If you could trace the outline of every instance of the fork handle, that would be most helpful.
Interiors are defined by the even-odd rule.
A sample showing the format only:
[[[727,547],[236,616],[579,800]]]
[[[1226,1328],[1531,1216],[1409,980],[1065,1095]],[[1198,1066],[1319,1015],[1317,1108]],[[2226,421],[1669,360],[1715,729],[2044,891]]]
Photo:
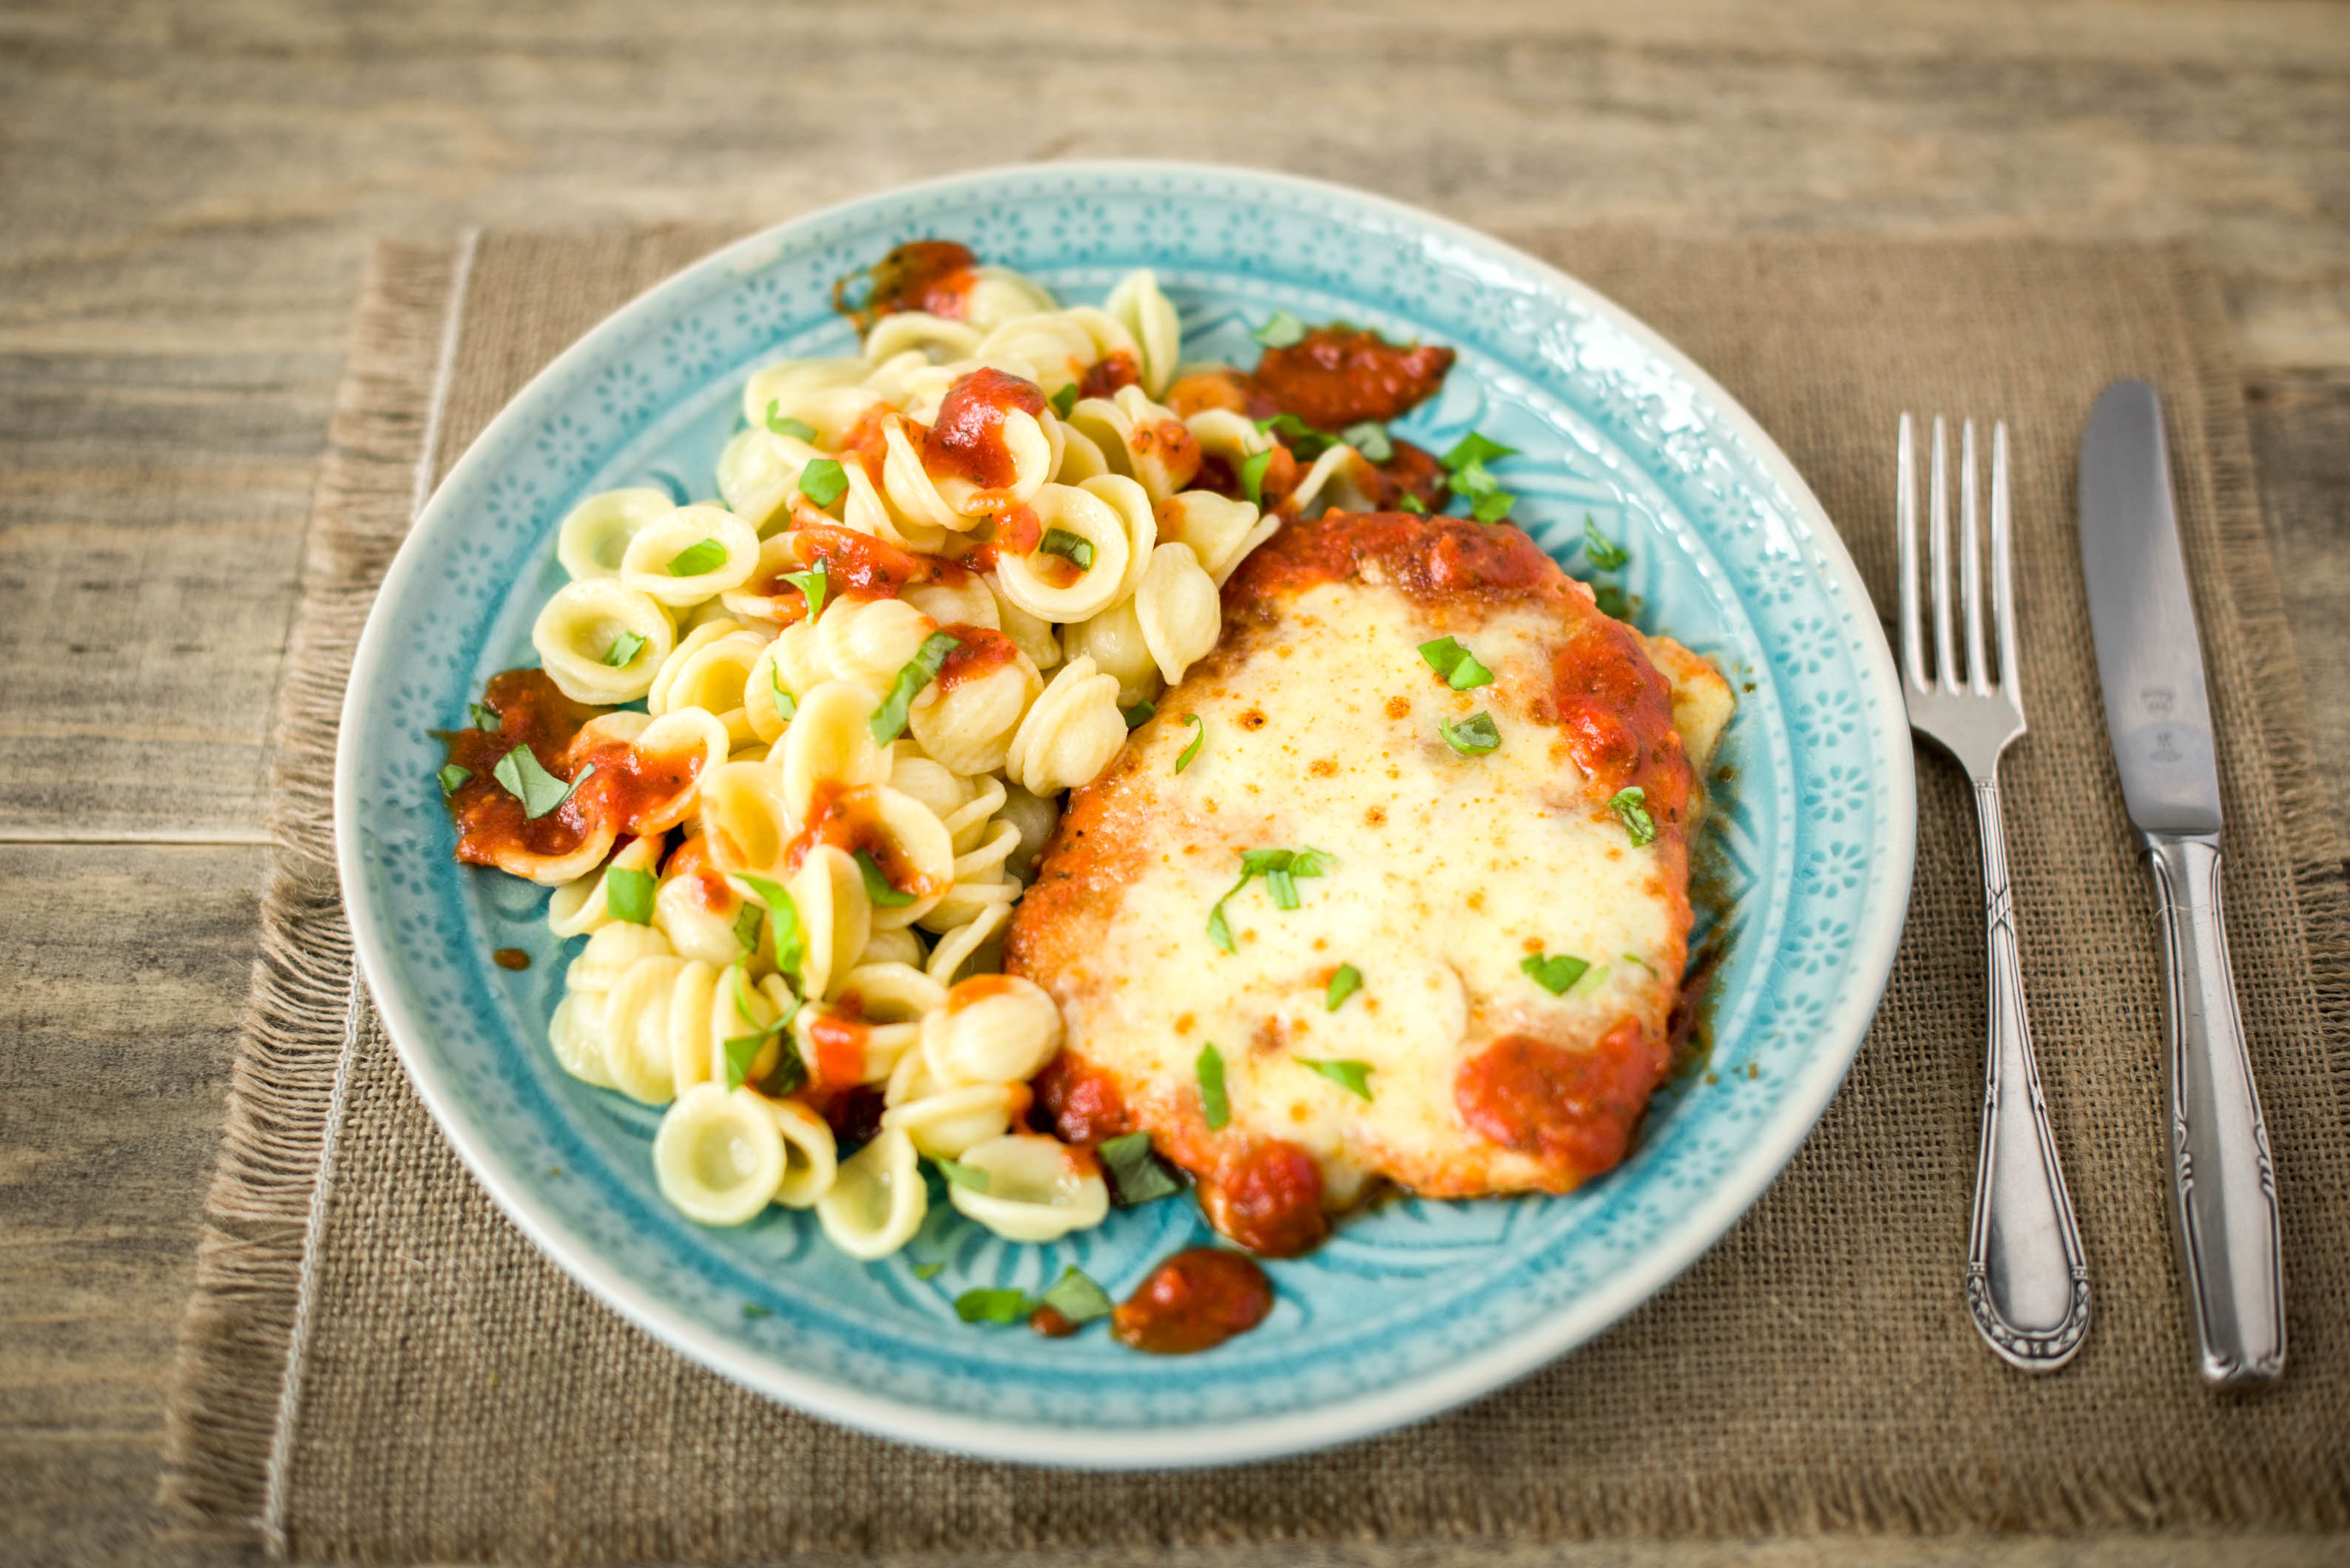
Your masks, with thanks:
[[[2268,1381],[2282,1375],[2285,1355],[2280,1218],[2271,1155],[2233,989],[2221,913],[2219,835],[2146,834],[2156,888],[2165,969],[2166,1078],[2170,1121],[2175,1217],[2197,1334],[2200,1375],[2215,1386]]]
[[[2052,1372],[2070,1360],[2082,1343],[2090,1317],[2090,1293],[2085,1259],[2059,1161],[2035,1065],[2025,1010],[1997,780],[1991,776],[1973,781],[1986,889],[1989,992],[1986,1089],[1966,1282],[1966,1301],[1976,1326],[1991,1347],[2011,1365],[2031,1373]]]

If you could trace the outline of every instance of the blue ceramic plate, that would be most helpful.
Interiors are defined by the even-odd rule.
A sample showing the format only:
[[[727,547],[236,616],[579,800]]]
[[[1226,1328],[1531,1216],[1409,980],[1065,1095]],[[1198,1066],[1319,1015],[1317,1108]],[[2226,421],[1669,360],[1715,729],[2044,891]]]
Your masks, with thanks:
[[[1051,164],[965,175],[834,208],[733,245],[642,296],[574,346],[515,399],[444,481],[392,566],[355,659],[336,784],[340,871],[365,973],[410,1072],[448,1137],[495,1199],[542,1249],[614,1309],[722,1375],[812,1413],[908,1441],[997,1459],[1114,1468],[1225,1462],[1333,1445],[1455,1406],[1558,1357],[1648,1297],[1720,1237],[1773,1180],[1838,1087],[1877,1002],[1904,917],[1913,855],[1911,750],[1894,673],[1866,594],[1822,507],[1755,421],[1679,352],[1604,297],[1522,253],[1434,216],[1351,191],[1253,171],[1155,163]],[[1259,1330],[1195,1357],[1144,1357],[1095,1330],[1065,1342],[957,1320],[951,1303],[972,1285],[1040,1287],[1074,1262],[1121,1297],[1164,1255],[1209,1234],[1188,1197],[1117,1213],[1100,1230],[1047,1247],[1004,1244],[940,1202],[906,1253],[869,1266],[834,1251],[808,1216],[776,1210],[743,1230],[697,1229],[659,1199],[649,1160],[653,1113],[564,1075],[544,1041],[567,955],[543,925],[544,889],[453,863],[431,730],[455,726],[491,672],[533,661],[528,626],[562,576],[553,556],[557,520],[588,493],[651,483],[702,497],[748,371],[776,357],[850,351],[851,329],[829,310],[830,283],[905,239],[951,236],[1083,302],[1132,267],[1153,265],[1184,317],[1186,357],[1253,362],[1248,330],[1276,309],[1454,346],[1461,355],[1441,395],[1398,430],[1440,452],[1471,425],[1525,453],[1502,465],[1523,522],[1574,570],[1586,516],[1628,546],[1635,618],[1711,654],[1740,690],[1716,869],[1732,933],[1713,1012],[1714,1070],[1668,1086],[1625,1166],[1567,1198],[1396,1203],[1348,1222],[1314,1255],[1272,1265],[1279,1304]],[[509,946],[536,961],[518,974],[491,962]]]

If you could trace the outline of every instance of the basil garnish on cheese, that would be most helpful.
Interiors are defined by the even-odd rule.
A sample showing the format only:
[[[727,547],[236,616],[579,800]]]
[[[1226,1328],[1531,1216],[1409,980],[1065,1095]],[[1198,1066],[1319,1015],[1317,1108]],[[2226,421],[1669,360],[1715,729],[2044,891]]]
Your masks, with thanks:
[[[1450,721],[1439,721],[1440,735],[1455,752],[1467,756],[1482,755],[1498,748],[1501,743],[1501,735],[1489,711],[1481,711],[1456,723]]]
[[[1644,846],[1653,841],[1656,832],[1654,821],[1645,805],[1645,790],[1639,786],[1627,786],[1616,794],[1607,804],[1624,824],[1630,842],[1634,847]]]
[[[1586,961],[1569,955],[1535,953],[1523,960],[1519,968],[1538,984],[1555,995],[1563,995],[1580,980],[1590,967]]]
[[[1451,637],[1448,636],[1419,645],[1418,651],[1426,663],[1447,680],[1452,690],[1464,691],[1492,683],[1496,677],[1471,651]]]

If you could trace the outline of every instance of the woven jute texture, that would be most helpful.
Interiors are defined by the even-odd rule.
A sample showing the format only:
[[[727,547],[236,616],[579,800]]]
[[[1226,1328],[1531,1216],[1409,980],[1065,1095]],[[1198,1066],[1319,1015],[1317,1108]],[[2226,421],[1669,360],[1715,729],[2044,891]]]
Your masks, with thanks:
[[[2039,1056],[2097,1289],[2095,1326],[2070,1369],[2039,1381],[2005,1370],[1975,1337],[1959,1292],[1981,1102],[1983,961],[1975,832],[1956,771],[1920,753],[1918,868],[1908,931],[1874,1028],[1844,1090],[1778,1184],[1717,1250],[1593,1345],[1467,1410],[1367,1443],[1295,1460],[1188,1474],[1079,1475],[951,1459],[841,1430],[767,1404],[671,1355],[589,1300],[507,1225],[442,1142],[354,984],[328,851],[334,714],[351,644],[416,497],[534,370],[609,309],[724,236],[663,231],[577,236],[494,234],[455,247],[380,250],[356,327],[291,661],[264,955],[174,1397],[172,1495],[200,1517],[297,1555],[392,1561],[733,1559],[803,1550],[976,1551],[1112,1544],[2101,1528],[2350,1526],[2350,950],[2339,851],[2315,782],[2213,279],[2186,248],[1792,240],[1700,242],[1615,230],[1513,235],[1630,306],[1706,365],[1783,444],[1834,515],[1880,605],[1890,604],[1892,435],[1899,410],[2010,421],[2029,734],[2006,762],[2012,863]],[[2148,376],[2163,389],[2219,725],[2230,846],[2226,889],[2236,969],[2284,1204],[2292,1364],[2282,1386],[2248,1397],[2210,1395],[2195,1380],[2167,1209],[2154,928],[2102,729],[2073,522],[2075,441],[2097,389],[2116,376]]]

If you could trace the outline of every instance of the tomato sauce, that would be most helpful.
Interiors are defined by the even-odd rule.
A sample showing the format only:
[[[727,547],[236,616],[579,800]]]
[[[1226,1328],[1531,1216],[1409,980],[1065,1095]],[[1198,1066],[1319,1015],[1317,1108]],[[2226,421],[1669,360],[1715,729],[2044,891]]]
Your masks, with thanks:
[[[845,1090],[858,1085],[865,1073],[871,1026],[863,1021],[862,996],[850,992],[816,1012],[808,1025],[809,1041],[815,1049],[811,1087],[819,1090]]]
[[[1250,389],[1245,378],[1235,370],[1222,369],[1199,372],[1178,379],[1168,389],[1166,404],[1178,417],[1187,419],[1194,413],[1214,410],[1250,413]],[[1268,409],[1266,414],[1279,410]]]
[[[844,463],[854,462],[860,465],[868,478],[878,486],[880,483],[887,458],[889,421],[897,415],[885,404],[877,404],[858,420],[842,437],[836,455]]]
[[[960,477],[983,489],[1005,489],[1018,478],[1016,462],[1003,438],[1003,424],[1012,411],[1041,416],[1048,404],[1036,384],[992,368],[983,367],[958,378],[948,389],[922,444],[923,466],[934,477]]]
[[[970,288],[975,280],[976,257],[969,248],[954,241],[927,239],[910,242],[892,249],[878,264],[837,281],[833,290],[834,307],[866,333],[882,316],[915,309],[952,320],[962,320]],[[861,304],[851,305],[847,297],[848,286],[860,275],[870,285]]]
[[[1097,361],[1087,370],[1077,385],[1080,399],[1108,399],[1124,387],[1140,384],[1140,375],[1133,356],[1123,350],[1118,350]]]
[[[1431,514],[1440,511],[1449,494],[1449,477],[1436,456],[1411,442],[1390,438],[1392,455],[1385,463],[1375,463],[1358,454],[1349,476],[1375,511],[1399,510],[1406,495],[1415,498]]]
[[[1291,1257],[1309,1250],[1329,1234],[1330,1221],[1322,1206],[1323,1184],[1319,1168],[1305,1150],[1282,1139],[1252,1144],[1239,1154],[1221,1159],[1212,1175],[1201,1181],[1198,1191],[1205,1214],[1219,1231],[1250,1251],[1270,1257]]]
[[[1451,516],[1330,512],[1315,520],[1291,522],[1246,559],[1233,581],[1243,594],[1276,597],[1293,594],[1324,582],[1361,581],[1369,576],[1432,607],[1488,608],[1497,600],[1549,599],[1565,608],[1571,591],[1557,565],[1521,531]]]
[[[533,855],[556,857],[577,849],[598,819],[589,814],[598,798],[576,790],[559,807],[534,820],[525,817],[524,804],[494,778],[497,763],[517,746],[527,744],[540,765],[554,776],[568,779],[577,771],[566,758],[580,728],[602,710],[569,701],[542,670],[512,670],[491,677],[483,703],[499,717],[499,728],[492,732],[472,727],[442,733],[449,762],[470,770],[472,776],[449,795],[446,803],[458,830],[457,859],[467,864],[497,865],[502,855],[517,848]]]
[[[1013,662],[1017,656],[1017,647],[997,630],[964,623],[956,623],[941,628],[943,632],[958,639],[959,646],[947,655],[935,682],[942,694],[970,681],[979,680]]]
[[[1496,1143],[1537,1158],[1557,1175],[1560,1191],[1620,1164],[1651,1095],[1670,1066],[1669,1041],[1648,1039],[1636,1020],[1627,1018],[1586,1051],[1573,1051],[1530,1035],[1505,1035],[1463,1064],[1455,1078],[1455,1103],[1467,1124]]]
[[[1134,1349],[1161,1355],[1190,1354],[1208,1350],[1261,1324],[1271,1311],[1274,1298],[1271,1282],[1253,1259],[1222,1249],[1199,1248],[1180,1252],[1164,1262],[1111,1316],[1114,1336]]]
[[[1283,411],[1291,412],[1317,429],[1335,431],[1365,421],[1385,422],[1401,416],[1437,390],[1456,358],[1452,348],[1430,346],[1396,347],[1371,332],[1328,326],[1315,329],[1295,346],[1266,349],[1250,380]]]
[[[662,878],[688,881],[694,898],[704,909],[721,915],[731,915],[739,909],[742,901],[723,875],[711,862],[706,836],[698,835],[686,839],[671,853],[662,867]]]
[[[876,537],[837,524],[809,524],[793,530],[794,554],[811,566],[820,561],[826,568],[828,592],[834,596],[861,599],[897,597],[910,585],[934,582],[956,585],[968,580],[968,571],[957,564],[894,545]],[[757,591],[769,597],[793,587],[778,574],[761,585]]]
[[[1046,1128],[1072,1146],[1090,1147],[1133,1130],[1134,1124],[1115,1080],[1066,1051],[1062,1051],[1032,1082]]]
[[[619,835],[641,834],[646,822],[667,814],[691,786],[705,758],[700,755],[649,754],[624,742],[611,741],[595,744],[570,759],[581,767],[592,764],[595,772],[582,781],[572,800],[581,804],[586,821],[608,821]]]
[[[890,887],[919,898],[945,893],[948,884],[934,877],[926,877],[906,856],[901,844],[884,828],[875,806],[876,795],[873,786],[844,786],[827,781],[814,786],[806,825],[785,848],[785,864],[795,872],[817,844],[830,845],[853,857],[860,851],[869,855]]]

